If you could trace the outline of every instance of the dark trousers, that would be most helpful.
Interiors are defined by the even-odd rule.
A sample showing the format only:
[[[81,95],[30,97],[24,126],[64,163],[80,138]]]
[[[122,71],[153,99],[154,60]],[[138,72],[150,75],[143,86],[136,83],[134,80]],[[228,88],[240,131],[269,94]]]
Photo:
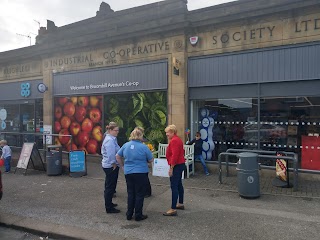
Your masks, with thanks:
[[[134,174],[129,174],[125,175],[127,186],[128,199],[127,206],[128,207],[127,212],[127,216],[132,217],[133,213],[135,213],[135,218],[140,218],[142,215],[144,199],[146,193],[146,189],[148,184],[148,173],[132,173]]]
[[[7,157],[4,159],[5,163],[5,170],[6,172],[10,172],[11,168],[11,156],[8,156],[10,157]]]
[[[177,164],[179,165],[175,165],[173,169],[173,175],[174,176],[170,177],[170,181],[172,193],[172,202],[171,207],[172,209],[176,209],[176,207],[179,197],[179,203],[182,204],[183,204],[184,200],[184,189],[182,183],[182,172],[183,172],[185,168],[185,164]]]
[[[119,167],[114,168],[116,169],[110,168],[103,168],[104,171],[106,176],[105,177],[105,188],[104,192],[105,206],[106,210],[112,209],[113,208],[112,204],[112,200],[113,194],[114,194],[116,189],[119,171]]]

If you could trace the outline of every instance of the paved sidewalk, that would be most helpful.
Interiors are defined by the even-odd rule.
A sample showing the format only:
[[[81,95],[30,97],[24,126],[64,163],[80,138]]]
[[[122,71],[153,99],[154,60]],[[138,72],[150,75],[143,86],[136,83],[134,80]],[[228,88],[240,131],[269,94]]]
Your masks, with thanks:
[[[185,239],[241,239],[240,235],[245,231],[247,239],[276,239],[270,234],[280,235],[283,229],[275,229],[270,233],[262,227],[268,219],[272,223],[275,218],[282,222],[286,222],[285,226],[298,237],[294,239],[316,239],[319,233],[314,227],[319,230],[320,222],[320,212],[319,208],[320,198],[319,180],[300,180],[299,191],[295,192],[290,189],[274,188],[271,183],[273,177],[261,177],[261,198],[254,200],[242,200],[237,193],[236,177],[223,177],[223,184],[219,184],[217,173],[213,172],[209,177],[199,173],[184,181],[186,211],[180,211],[178,218],[167,218],[162,216],[162,212],[166,211],[170,206],[171,193],[168,178],[150,177],[153,192],[153,196],[145,200],[144,212],[149,215],[148,219],[142,222],[129,221],[125,220],[126,202],[126,186],[123,173],[120,174],[117,190],[117,197],[113,200],[120,205],[121,214],[105,214],[103,196],[104,174],[99,163],[87,162],[88,175],[81,178],[72,178],[67,175],[57,176],[48,176],[43,172],[28,170],[26,177],[20,173],[14,174],[3,174],[4,190],[4,196],[0,203],[0,223],[10,227],[26,230],[58,239],[141,239],[156,240]],[[226,231],[226,226],[232,225],[237,221],[242,222],[244,226],[238,226]],[[299,237],[300,231],[297,226],[310,230]],[[252,226],[244,223],[255,221],[260,226]],[[213,235],[207,232],[214,229],[221,234]]]
[[[265,170],[260,171],[260,188],[261,194],[281,195],[288,196],[305,197],[320,198],[320,175],[316,175],[306,174],[299,174],[299,178],[298,191],[294,191],[293,188],[286,188],[276,187],[271,184],[276,175],[275,170]],[[224,171],[222,178],[222,184],[219,184],[218,179],[218,174],[217,169],[213,170],[212,174],[208,176],[202,173],[202,168],[196,170],[196,174],[187,179],[184,180],[184,187],[191,189],[214,190],[225,191],[238,192],[237,185],[237,177],[233,167],[230,167],[230,176],[226,177]],[[150,181],[153,185],[168,186],[169,188],[169,182],[167,178],[155,177],[149,174]],[[90,173],[87,177],[89,178],[104,179],[104,173],[100,171],[94,171],[95,166],[91,164],[88,168]],[[290,175],[290,183],[293,183],[293,177],[291,172]],[[121,174],[118,181],[125,181]],[[224,166],[221,170],[225,171]],[[93,168],[91,172],[91,167]]]

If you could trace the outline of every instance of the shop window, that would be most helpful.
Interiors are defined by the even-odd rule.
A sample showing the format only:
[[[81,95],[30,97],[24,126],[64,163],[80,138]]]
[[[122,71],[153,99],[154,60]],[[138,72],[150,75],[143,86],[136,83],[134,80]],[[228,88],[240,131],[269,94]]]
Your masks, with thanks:
[[[279,98],[265,98],[261,103],[261,125],[268,125],[270,129],[263,131],[263,128],[260,129],[264,136],[261,140],[261,148],[267,150],[289,151],[297,153],[301,162],[300,166],[307,169],[320,170],[320,143],[319,139],[320,129],[320,97],[311,97],[313,96],[303,97]]]
[[[260,98],[260,112],[258,112],[258,103],[257,99],[222,99],[199,101],[192,101],[191,126],[193,134],[197,131],[204,132],[203,138],[211,139],[214,144],[211,158],[203,154],[209,162],[211,160],[217,161],[219,153],[224,152],[230,148],[257,149],[272,151],[283,151],[294,152],[298,154],[299,164],[302,169],[320,170],[320,97],[316,96],[299,96],[295,97],[275,98]],[[205,118],[213,119],[212,129],[208,132],[208,127],[203,126]],[[268,165],[274,165],[274,161],[261,159],[262,163]],[[259,113],[260,121],[258,115]]]
[[[258,145],[257,99],[247,98],[243,98],[239,99],[216,99],[201,101],[192,101],[192,116],[191,122],[192,136],[198,131],[201,133],[201,137],[204,141],[203,148],[203,157],[208,161],[217,161],[220,153],[225,151],[230,148],[241,148],[256,149]]]
[[[0,105],[0,124],[1,133],[0,138],[2,139],[6,139],[9,146],[19,146],[20,138],[20,136],[15,134],[8,134],[8,132],[19,132],[20,128],[20,124],[19,105],[17,104],[2,104],[4,105]]]
[[[18,132],[20,131],[20,119],[19,108],[19,104],[8,104],[6,105],[2,105],[0,108],[4,113],[5,111],[5,118],[1,119],[1,130],[5,132],[11,132],[9,131]]]
[[[34,103],[29,103],[27,104],[21,104],[20,107],[20,111],[22,131],[25,132],[35,132],[35,128]]]
[[[40,100],[35,100],[39,103],[35,109],[35,102],[33,101],[28,101],[13,103],[8,102],[0,106],[0,111],[3,113],[1,119],[1,130],[5,133],[3,137],[7,140],[9,145],[14,146],[21,147],[24,142],[36,142],[38,137],[32,133],[37,132],[35,127],[37,122],[42,122],[43,114],[42,99],[38,99]]]

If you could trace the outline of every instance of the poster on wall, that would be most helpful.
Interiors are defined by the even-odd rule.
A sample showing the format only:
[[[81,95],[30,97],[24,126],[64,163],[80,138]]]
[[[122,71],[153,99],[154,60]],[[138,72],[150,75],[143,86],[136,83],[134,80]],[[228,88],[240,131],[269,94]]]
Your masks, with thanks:
[[[60,136],[55,138],[55,145],[62,145],[64,150],[69,151],[82,150],[89,154],[100,154],[101,145],[103,137],[102,122],[102,112],[103,100],[102,96],[74,96],[70,97],[61,97],[55,98],[54,115],[54,132]],[[72,142],[70,137],[63,135],[72,135]]]
[[[131,132],[137,125],[145,129],[145,136],[148,140],[146,144],[152,152],[158,145],[158,143],[165,143],[167,140],[164,130],[167,125],[167,96],[166,92],[153,92],[151,93],[110,94],[103,96],[83,96],[61,97],[55,98],[54,117],[54,133],[61,135],[55,138],[55,144],[60,145],[67,151],[82,150],[89,154],[100,154],[100,151],[104,132],[102,127],[112,121],[117,123],[120,129],[117,139],[120,146],[127,142]],[[62,135],[72,135],[72,144],[69,136],[68,137]],[[102,117],[104,117],[104,123],[102,123]]]
[[[45,138],[44,140],[43,138],[43,143],[48,144],[52,144],[52,135],[51,137],[52,131],[52,126],[50,125],[43,125],[43,134],[47,136]],[[47,133],[49,135],[46,135]]]
[[[164,130],[167,124],[167,96],[166,92],[151,92],[146,93],[138,93],[110,95],[104,95],[104,113],[105,125],[112,121],[118,123],[120,130],[118,137],[118,142],[120,146],[128,141],[131,131],[137,126],[144,128],[145,132],[144,136],[148,139],[147,145],[151,151],[158,147],[158,143],[166,143],[167,139]]]

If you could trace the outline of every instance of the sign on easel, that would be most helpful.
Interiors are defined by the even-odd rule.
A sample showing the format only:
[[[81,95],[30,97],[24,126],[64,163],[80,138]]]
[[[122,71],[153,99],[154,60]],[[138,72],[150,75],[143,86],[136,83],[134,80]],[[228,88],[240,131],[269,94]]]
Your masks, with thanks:
[[[84,151],[71,151],[69,154],[69,168],[70,176],[73,177],[79,177],[87,175],[86,164],[86,155]]]
[[[20,155],[15,171],[15,173],[17,169],[25,169],[25,175],[29,165],[30,161],[30,159],[33,166],[33,169],[43,171],[45,171],[44,163],[43,163],[41,155],[35,144],[36,143],[24,143],[21,151]]]

